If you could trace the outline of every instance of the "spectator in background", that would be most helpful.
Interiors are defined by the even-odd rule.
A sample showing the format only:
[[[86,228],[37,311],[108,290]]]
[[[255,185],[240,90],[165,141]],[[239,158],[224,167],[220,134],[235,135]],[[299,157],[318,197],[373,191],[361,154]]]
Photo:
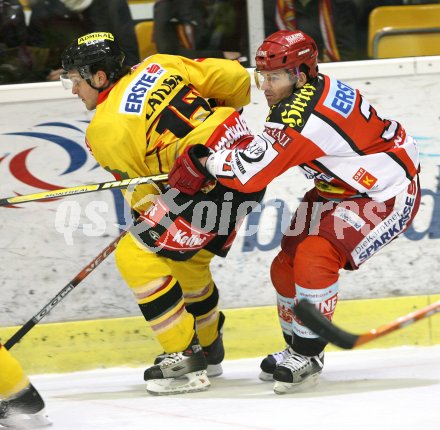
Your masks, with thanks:
[[[242,53],[247,53],[248,49],[248,31],[247,8],[245,0],[204,0],[208,13],[208,26],[210,37],[209,42],[209,46],[226,51],[235,51],[239,50]]]
[[[69,41],[77,38],[83,34],[96,31],[112,32],[122,41],[121,45],[125,55],[125,64],[131,66],[139,63],[138,48],[134,26],[127,0],[29,0],[31,11],[29,26],[29,42],[35,49],[40,48],[45,54],[46,59],[38,74],[41,80],[58,80],[62,71],[59,59]]]
[[[27,48],[27,30],[25,20],[24,12],[19,0],[0,0],[0,84],[7,84],[25,82],[29,77],[32,67],[32,59],[29,51]]]
[[[37,53],[42,60],[36,65],[35,70],[38,80],[58,80],[61,67],[59,58],[68,41],[86,32],[86,26],[82,15],[79,10],[70,10],[61,0],[29,0],[29,5],[31,9],[30,19],[28,28],[29,34],[29,43],[33,48],[33,52]]]
[[[88,8],[82,11],[88,32],[104,31],[112,33],[120,42],[120,46],[125,55],[125,64],[129,66],[136,65],[139,61],[138,45],[134,28],[134,23],[127,0],[87,0],[92,3]],[[63,0],[65,4],[79,2],[82,0]]]
[[[29,380],[18,361],[14,358],[4,346],[0,342],[0,425],[9,428],[21,429],[26,428],[38,428],[50,425],[51,423],[44,411],[45,404],[41,396]]]
[[[246,6],[244,1],[218,0],[155,0],[154,9],[154,33],[153,37],[159,53],[179,55],[191,58],[211,57],[215,58],[240,59],[242,50],[246,49],[237,33],[237,25],[239,18],[242,31],[247,32],[247,24],[243,19],[246,15],[233,7],[236,2]],[[226,42],[226,37],[232,38],[234,43]]]
[[[317,43],[320,54],[320,61],[326,62],[331,61],[343,61],[360,59],[364,54],[359,47],[359,40],[357,24],[359,15],[359,8],[356,1],[350,0],[264,0],[264,11],[265,31],[266,37],[278,30],[286,30],[293,31],[297,29],[309,34]]]

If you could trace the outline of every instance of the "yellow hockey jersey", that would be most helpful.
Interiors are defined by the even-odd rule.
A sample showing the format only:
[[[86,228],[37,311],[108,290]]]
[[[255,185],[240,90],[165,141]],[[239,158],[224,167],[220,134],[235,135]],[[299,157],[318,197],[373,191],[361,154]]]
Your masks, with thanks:
[[[146,59],[108,89],[100,93],[95,115],[86,132],[86,142],[99,164],[119,179],[155,175],[169,172],[175,160],[188,145],[201,143],[216,149],[229,149],[251,133],[236,110],[250,102],[250,75],[237,61],[214,59],[193,60],[178,56],[158,54]],[[148,208],[148,200],[145,196],[159,193],[154,185],[141,185],[132,193],[123,192],[130,205],[139,211]],[[212,108],[206,99],[215,99],[218,107]]]

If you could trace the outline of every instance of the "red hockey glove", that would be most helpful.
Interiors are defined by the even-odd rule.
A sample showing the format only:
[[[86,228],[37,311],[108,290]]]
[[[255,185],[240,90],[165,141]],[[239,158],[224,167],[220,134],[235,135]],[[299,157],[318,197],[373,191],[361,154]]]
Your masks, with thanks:
[[[202,188],[207,180],[213,179],[207,170],[202,165],[198,159],[203,157],[207,157],[210,153],[210,149],[200,143],[186,148],[182,155],[177,158],[169,174],[168,182],[171,187],[175,188],[184,193],[193,196]]]

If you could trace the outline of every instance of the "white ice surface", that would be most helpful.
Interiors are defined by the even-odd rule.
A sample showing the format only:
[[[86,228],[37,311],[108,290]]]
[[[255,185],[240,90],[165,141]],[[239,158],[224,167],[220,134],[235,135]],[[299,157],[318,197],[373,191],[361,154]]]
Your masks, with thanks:
[[[258,376],[260,359],[249,359],[224,362],[224,375],[218,378],[211,378],[212,387],[206,392],[175,396],[157,397],[147,394],[144,388],[143,369],[115,368],[59,375],[34,375],[31,379],[45,398],[47,411],[54,424],[51,430],[170,430],[195,430],[199,429],[214,430],[271,429],[282,430],[435,430],[440,429],[440,346],[427,348],[417,347],[406,347],[384,350],[356,350],[326,353],[325,366],[318,385],[298,393],[280,396],[273,393],[272,383],[259,381]]]

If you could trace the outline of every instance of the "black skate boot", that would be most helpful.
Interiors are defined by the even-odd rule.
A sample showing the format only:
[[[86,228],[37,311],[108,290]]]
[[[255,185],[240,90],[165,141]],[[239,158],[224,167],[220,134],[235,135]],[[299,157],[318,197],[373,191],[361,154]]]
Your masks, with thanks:
[[[223,312],[219,312],[219,316],[218,329],[219,334],[215,341],[211,345],[203,347],[202,348],[208,364],[207,371],[207,377],[213,377],[220,376],[223,372],[221,364],[224,359],[225,353],[223,342],[222,333],[222,329],[225,319]],[[164,352],[156,357],[154,361],[155,366],[161,362],[170,355]]]
[[[218,331],[218,335],[214,342],[208,346],[202,347],[208,364],[207,372],[209,377],[220,376],[223,372],[222,366],[221,364],[224,359],[225,353],[222,334],[223,334],[222,329],[225,319],[223,312],[219,312]]]
[[[144,380],[148,382],[146,388],[149,393],[157,395],[167,395],[208,390],[210,383],[207,374],[207,361],[202,349],[198,342],[197,336],[195,335],[190,345],[182,352],[168,354],[157,364],[145,370],[144,375]]]
[[[261,371],[259,375],[259,379],[263,381],[273,381],[273,375],[275,370],[278,365],[291,356],[294,352],[291,347],[287,344],[286,348],[281,351],[270,354],[262,360],[260,365]]]
[[[305,356],[297,353],[292,350],[292,354],[275,368],[273,375],[273,379],[275,380],[274,391],[277,394],[283,394],[297,391],[300,386],[304,386],[307,380],[307,385],[312,385],[316,383],[324,365],[324,352],[314,356]]]
[[[0,400],[0,425],[6,427],[25,429],[31,429],[44,427],[52,424],[46,414],[44,409],[45,405],[43,400],[38,392],[31,383],[29,386],[12,398],[7,400]]]

